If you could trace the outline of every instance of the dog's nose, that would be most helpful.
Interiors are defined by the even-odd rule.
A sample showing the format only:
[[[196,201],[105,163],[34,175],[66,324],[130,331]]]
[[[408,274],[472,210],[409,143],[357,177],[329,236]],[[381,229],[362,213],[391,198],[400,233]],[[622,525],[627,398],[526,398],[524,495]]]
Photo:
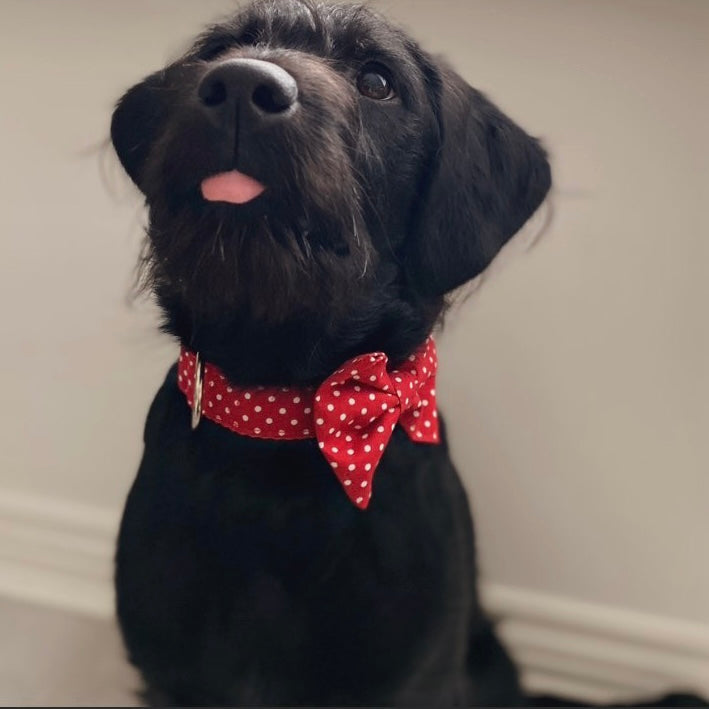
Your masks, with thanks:
[[[238,58],[225,61],[211,69],[203,77],[198,88],[198,94],[202,104],[212,110],[219,111],[234,107],[241,113],[246,110],[257,120],[282,115],[295,104],[298,96],[298,87],[296,81],[286,70],[271,62],[248,58]]]

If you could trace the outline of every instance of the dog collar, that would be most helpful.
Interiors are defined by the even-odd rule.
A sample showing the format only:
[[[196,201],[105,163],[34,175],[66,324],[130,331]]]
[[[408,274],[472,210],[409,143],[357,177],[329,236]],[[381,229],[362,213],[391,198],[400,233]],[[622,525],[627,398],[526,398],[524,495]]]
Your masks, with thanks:
[[[435,396],[436,352],[434,340],[430,336],[419,349],[395,369],[387,370],[388,358],[383,352],[363,354],[349,360],[318,387],[238,387],[229,383],[217,367],[200,361],[199,355],[182,347],[178,369],[178,384],[192,410],[192,427],[196,428],[202,416],[238,434],[256,438],[274,440],[296,440],[316,438],[323,455],[330,465],[348,497],[358,508],[366,509],[371,499],[373,475],[396,425],[401,425],[411,440],[417,443],[437,444],[440,440]]]

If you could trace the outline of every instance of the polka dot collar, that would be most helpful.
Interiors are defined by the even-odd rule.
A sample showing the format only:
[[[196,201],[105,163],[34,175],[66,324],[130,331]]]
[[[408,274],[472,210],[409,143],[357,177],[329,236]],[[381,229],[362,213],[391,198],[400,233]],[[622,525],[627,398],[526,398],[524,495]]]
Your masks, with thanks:
[[[193,428],[203,416],[241,435],[270,440],[296,440],[314,438],[350,500],[359,508],[366,509],[371,499],[374,473],[397,423],[414,442],[432,444],[440,442],[435,396],[436,352],[434,340],[430,337],[419,349],[395,369],[387,370],[388,357],[381,352],[360,355],[349,360],[318,387],[237,387],[230,384],[215,366],[200,362],[198,355],[182,347],[178,370],[178,384],[193,412]]]

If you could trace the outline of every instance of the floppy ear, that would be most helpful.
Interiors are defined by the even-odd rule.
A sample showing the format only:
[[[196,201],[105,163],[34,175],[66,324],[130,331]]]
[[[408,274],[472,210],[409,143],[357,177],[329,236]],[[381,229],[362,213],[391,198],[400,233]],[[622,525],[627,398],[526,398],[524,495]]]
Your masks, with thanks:
[[[127,91],[119,101],[113,114],[111,124],[111,137],[114,148],[123,167],[135,184],[144,192],[142,185],[143,170],[151,147],[159,133],[166,117],[164,78],[164,71],[158,71]]]
[[[436,72],[438,79],[433,89],[438,93],[438,149],[432,162],[426,191],[416,216],[412,238],[407,245],[405,260],[411,280],[417,291],[429,296],[444,294],[476,276],[486,268],[508,239],[516,233],[542,202],[551,185],[550,169],[544,149],[482,95],[451,70],[445,68]]]

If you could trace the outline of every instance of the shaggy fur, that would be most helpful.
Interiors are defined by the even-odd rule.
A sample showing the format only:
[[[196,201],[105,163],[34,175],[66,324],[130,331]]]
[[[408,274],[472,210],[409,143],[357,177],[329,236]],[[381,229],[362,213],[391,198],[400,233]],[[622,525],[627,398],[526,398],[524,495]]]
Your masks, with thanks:
[[[295,0],[264,0],[203,33],[184,56],[128,91],[115,108],[111,139],[126,171],[144,194],[150,215],[143,277],[164,311],[164,328],[240,385],[316,385],[353,355],[383,350],[395,364],[421,344],[443,314],[446,294],[480,273],[541,203],[551,184],[544,150],[482,95],[399,30],[365,8]],[[366,513],[352,507],[313,440],[282,442],[247,439],[204,420],[194,432],[173,367],[150,409],[145,431],[145,453],[125,509],[116,562],[118,612],[126,645],[154,700],[180,705],[460,705],[522,704],[516,673],[478,603],[472,525],[465,495],[445,445],[417,446],[397,428],[376,474],[374,500]],[[199,97],[200,84],[211,70],[236,57],[258,58],[283,67],[298,83],[298,104],[286,117],[260,122],[235,103],[216,111]],[[236,167],[268,186],[262,196],[242,206],[204,202],[199,189],[204,177]],[[372,71],[388,79],[395,95],[381,101],[358,92],[358,77]]]

